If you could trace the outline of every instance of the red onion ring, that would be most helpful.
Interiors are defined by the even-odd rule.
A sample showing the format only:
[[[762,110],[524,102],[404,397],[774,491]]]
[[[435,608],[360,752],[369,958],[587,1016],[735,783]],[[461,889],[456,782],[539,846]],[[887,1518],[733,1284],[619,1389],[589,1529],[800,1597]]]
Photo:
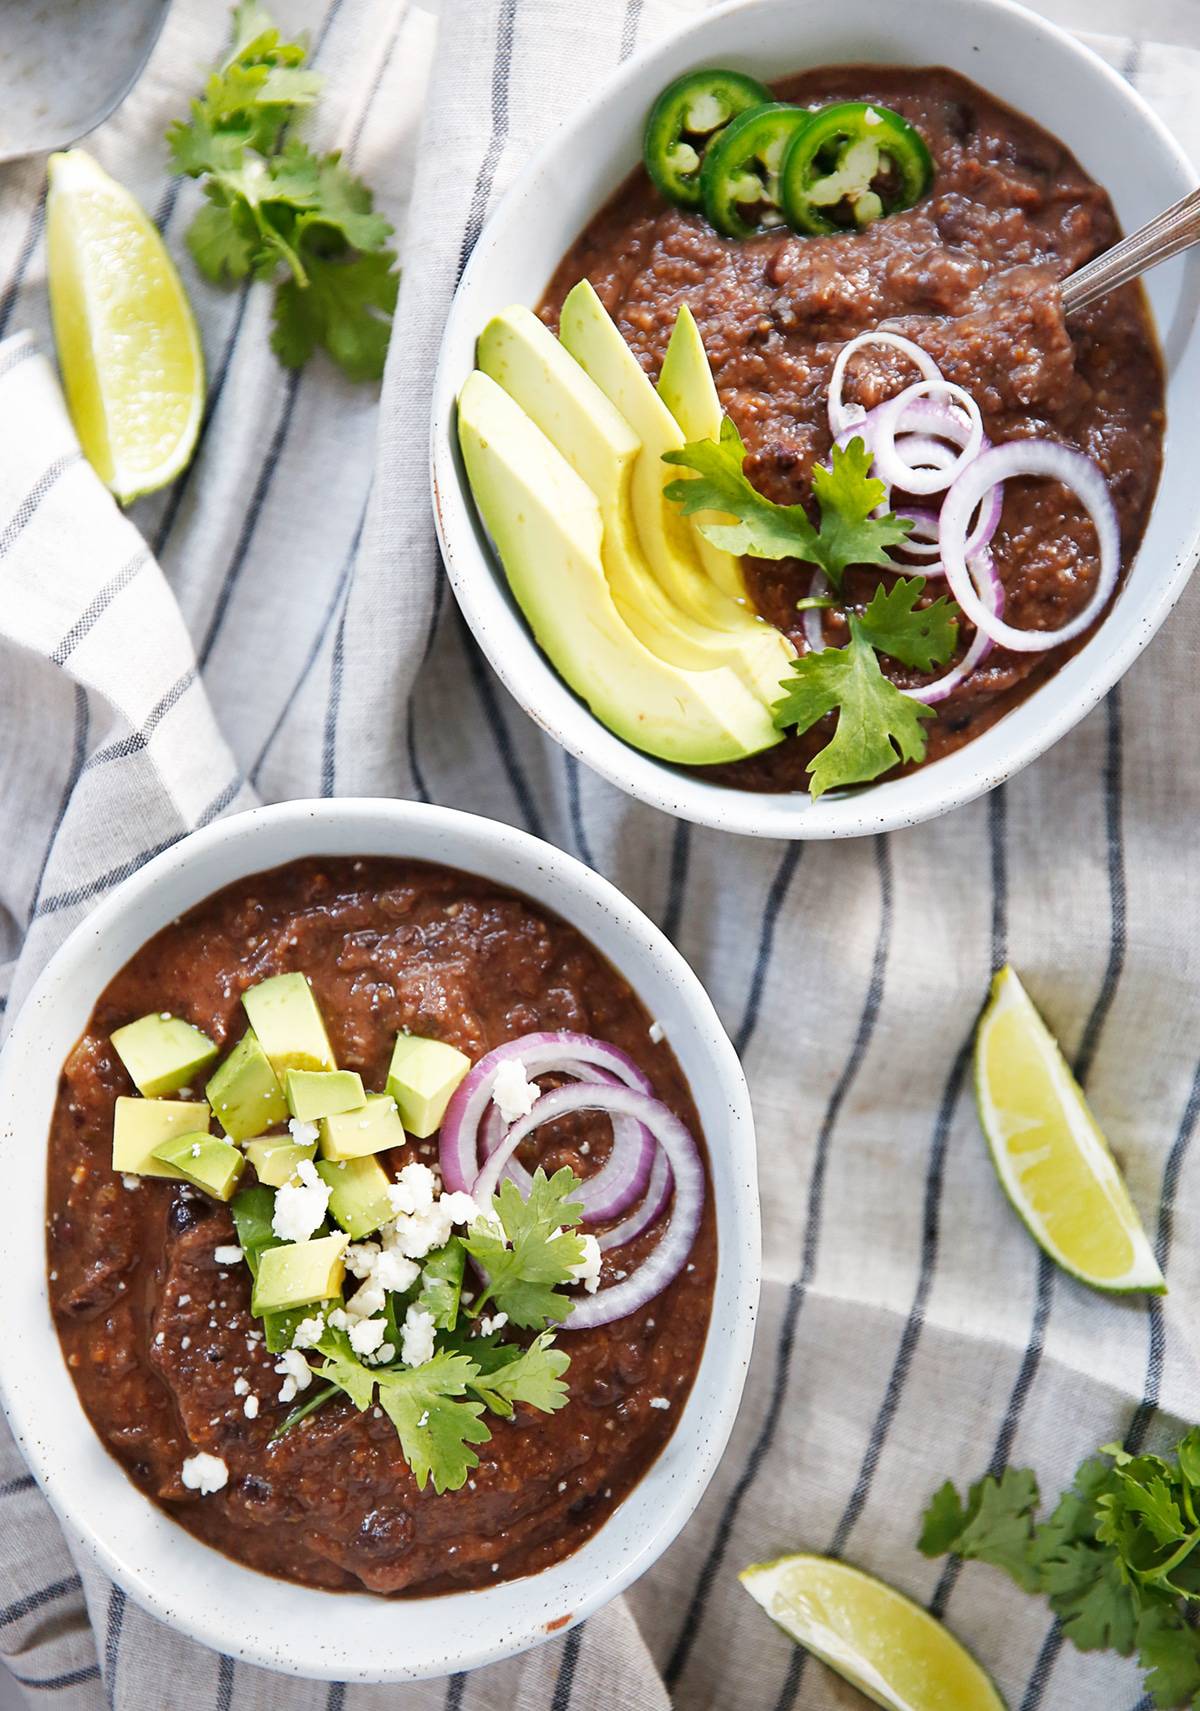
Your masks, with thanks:
[[[942,383],[941,372],[936,363],[920,346],[898,334],[877,331],[859,335],[844,344],[838,354],[830,379],[828,399],[828,417],[831,433],[836,441],[851,426],[863,424],[867,414],[861,405],[848,405],[843,402],[842,391],[847,366],[850,359],[858,350],[874,345],[900,350],[916,366],[926,382]]]
[[[926,705],[934,705],[946,699],[953,690],[971,674],[991,651],[993,644],[990,636],[977,626],[972,643],[961,661],[948,672],[930,684],[904,691],[909,697]],[[981,589],[981,598],[996,617],[1003,611],[1004,590],[995,569],[990,551],[985,547],[981,553],[969,561],[972,576]]]
[[[627,1244],[655,1222],[665,1209],[672,1193],[673,1175],[665,1153],[656,1147],[654,1163],[644,1199],[641,1204],[620,1222],[598,1237],[598,1244],[602,1252]]]
[[[484,1056],[470,1070],[450,1100],[440,1129],[439,1160],[444,1185],[451,1191],[469,1192],[479,1172],[479,1133],[490,1103],[497,1071],[505,1061],[520,1060],[529,1079],[573,1065],[585,1064],[606,1071],[623,1084],[648,1095],[653,1093],[652,1084],[628,1055],[610,1043],[570,1030],[534,1032],[502,1044]]]
[[[889,487],[918,497],[946,491],[958,475],[979,457],[983,443],[983,425],[978,406],[966,389],[939,378],[915,383],[880,406],[871,425],[874,472]],[[934,391],[959,403],[968,420],[969,428],[957,454],[946,468],[920,468],[904,461],[897,444],[897,437],[906,423],[912,421],[911,407]],[[950,409],[940,411],[938,432],[948,438],[958,438],[962,427]]]
[[[542,1095],[528,1114],[511,1126],[500,1148],[489,1158],[470,1189],[481,1205],[489,1203],[505,1163],[521,1142],[541,1124],[574,1111],[592,1109],[633,1118],[650,1131],[669,1164],[674,1180],[673,1212],[658,1243],[627,1278],[576,1301],[563,1324],[564,1329],[582,1330],[623,1318],[656,1297],[682,1270],[699,1228],[705,1197],[704,1167],[695,1142],[685,1125],[659,1100],[623,1085],[581,1084],[560,1087]]]
[[[1040,440],[1016,440],[986,451],[956,477],[944,500],[941,513],[942,561],[953,593],[964,613],[995,642],[1017,652],[1041,652],[1074,638],[1091,625],[1112,595],[1120,569],[1120,535],[1116,512],[1103,474],[1095,461],[1068,447]],[[1089,514],[1098,535],[1099,571],[1095,590],[1082,612],[1053,632],[1016,629],[990,611],[976,589],[965,551],[970,520],[981,499],[997,484],[1017,476],[1031,476],[1057,480],[1074,492]]]

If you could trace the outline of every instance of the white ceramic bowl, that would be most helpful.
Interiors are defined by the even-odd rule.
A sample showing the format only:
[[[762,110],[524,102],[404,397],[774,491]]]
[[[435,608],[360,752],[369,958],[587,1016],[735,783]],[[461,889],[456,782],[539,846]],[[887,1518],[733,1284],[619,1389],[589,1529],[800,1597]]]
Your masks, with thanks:
[[[1194,401],[1200,389],[1200,261],[1194,252],[1151,273],[1146,282],[1167,359],[1169,425],[1161,486],[1142,548],[1113,609],[1085,647],[1036,694],[962,749],[912,774],[865,790],[810,800],[807,795],[765,796],[717,786],[634,750],[603,727],[561,681],[531,639],[474,515],[456,446],[454,398],[473,365],[475,339],[491,314],[513,301],[535,305],[572,240],[638,161],[645,111],[666,82],[691,67],[725,63],[768,80],[808,67],[852,61],[944,65],[966,75],[1061,138],[1112,196],[1124,228],[1132,230],[1195,186],[1195,173],[1169,133],[1125,81],[1066,33],[1009,0],[908,0],[902,5],[846,0],[822,8],[785,0],[750,0],[711,11],[621,70],[547,142],[488,221],[459,287],[445,331],[433,398],[432,473],[439,540],[456,597],[477,639],[512,695],[559,743],[629,794],[686,819],[745,834],[791,838],[823,838],[877,833],[934,817],[987,791],[1035,758],[1076,724],[1127,669],[1177,601],[1200,549],[1200,489],[1195,480],[1200,428]]]
[[[0,1395],[23,1454],[66,1529],[83,1542],[103,1569],[152,1614],[205,1644],[254,1664],[303,1676],[349,1681],[392,1682],[473,1668],[529,1647],[589,1615],[651,1566],[693,1512],[728,1440],[749,1363],[759,1286],[760,1247],[752,1114],[739,1061],[702,986],[671,944],[622,894],[574,859],[520,831],[466,814],[405,803],[345,799],[256,809],[192,835],[127,880],[81,924],[48,966],[17,1019],[0,1061],[0,1252],[5,1256],[4,1335],[0,1342]],[[489,1588],[421,1600],[391,1601],[365,1594],[331,1594],[275,1580],[214,1553],[142,1496],[98,1439],[80,1406],[50,1318],[45,1271],[45,1146],[62,1063],[84,1028],[99,992],[151,935],[212,892],[246,875],[312,854],[401,856],[446,863],[510,886],[566,919],[607,956],[661,1022],[690,1083],[710,1150],[719,1237],[714,1323],[690,1397],[670,1441],[639,1485],[574,1556],[535,1575]]]

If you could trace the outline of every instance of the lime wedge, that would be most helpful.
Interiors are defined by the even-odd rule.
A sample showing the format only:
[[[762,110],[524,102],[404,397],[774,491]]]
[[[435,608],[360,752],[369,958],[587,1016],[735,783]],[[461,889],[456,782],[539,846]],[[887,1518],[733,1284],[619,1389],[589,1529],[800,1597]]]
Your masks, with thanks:
[[[1165,1293],[1166,1284],[1113,1155],[1058,1047],[1011,967],[1004,967],[994,978],[991,998],[976,1032],[974,1067],[979,1116],[1002,1187],[1037,1242],[1057,1264],[1081,1281],[1104,1291]]]
[[[783,1630],[885,1711],[1004,1711],[1004,1703],[993,1683],[962,1645],[926,1611],[876,1578],[829,1558],[798,1554],[743,1569],[740,1578],[748,1591]]]
[[[182,471],[194,451],[204,400],[203,360],[196,326],[184,287],[156,229],[134,198],[81,149],[50,156],[47,214],[48,276],[56,344],[71,417],[88,461],[122,503],[163,486]]]

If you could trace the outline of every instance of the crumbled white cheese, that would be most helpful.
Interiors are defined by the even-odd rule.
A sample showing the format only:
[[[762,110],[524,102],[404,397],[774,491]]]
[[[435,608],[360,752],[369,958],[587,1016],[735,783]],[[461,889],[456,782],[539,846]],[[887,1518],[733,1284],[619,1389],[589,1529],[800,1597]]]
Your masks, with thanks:
[[[506,1125],[511,1125],[529,1113],[539,1095],[539,1088],[528,1079],[524,1062],[518,1058],[510,1058],[501,1063],[494,1078],[492,1093],[492,1099]]]
[[[121,1177],[124,1189],[131,1192],[138,1190],[140,1187],[141,1179],[137,1175],[129,1174],[125,1174]]]
[[[275,1373],[282,1377],[284,1381],[279,1393],[279,1400],[284,1403],[292,1401],[297,1393],[308,1388],[312,1380],[312,1371],[301,1352],[293,1348],[281,1352],[274,1369]]]
[[[650,1399],[649,1405],[652,1409],[661,1410],[668,1410],[670,1406],[670,1402],[668,1398],[659,1396]]]
[[[181,1293],[177,1299],[177,1305],[182,1308],[190,1304],[191,1296],[189,1293]]]
[[[228,1266],[240,1263],[244,1258],[244,1252],[240,1245],[234,1244],[217,1246],[214,1250],[213,1257],[218,1266]]]
[[[583,1246],[583,1255],[579,1263],[570,1270],[572,1278],[583,1283],[586,1291],[594,1294],[599,1286],[602,1255],[597,1239],[591,1235],[585,1235],[580,1238]]]
[[[283,1241],[301,1241],[309,1238],[320,1227],[326,1215],[331,1189],[322,1180],[310,1160],[300,1162],[297,1170],[298,1182],[293,1180],[280,1187],[276,1194],[272,1222],[273,1233]]]
[[[383,1342],[387,1327],[386,1320],[373,1318],[360,1320],[353,1324],[349,1332],[349,1340],[354,1352],[361,1357],[375,1353]]]
[[[882,123],[881,117],[879,113],[871,107],[867,107],[864,116],[864,120],[865,124],[872,127],[877,126]]]
[[[427,1409],[422,1411],[417,1423],[418,1427],[423,1427],[427,1425],[429,1420],[429,1410]]]
[[[383,1311],[385,1306],[385,1290],[377,1276],[367,1279],[346,1303],[346,1311],[350,1319],[355,1320],[368,1318]]]
[[[294,1144],[301,1146],[315,1144],[319,1137],[320,1131],[317,1123],[292,1117],[288,1125]]]
[[[453,1224],[470,1225],[478,1221],[485,1214],[469,1193],[458,1191],[442,1195],[438,1203],[445,1214],[449,1216]]]
[[[234,1385],[234,1394],[238,1397],[245,1397],[249,1392],[250,1388],[249,1381],[243,1376],[236,1378]]]
[[[433,1359],[435,1343],[435,1323],[432,1313],[419,1308],[414,1304],[408,1307],[402,1332],[402,1359],[405,1365],[415,1368]]]
[[[191,1337],[186,1335],[181,1338],[180,1348],[185,1351],[189,1349],[191,1345]]]
[[[390,1362],[394,1357],[396,1351],[392,1342],[384,1341],[375,1353],[366,1357],[367,1363],[371,1365],[381,1365]]]
[[[434,1174],[427,1165],[415,1161],[403,1167],[396,1181],[389,1185],[387,1192],[393,1212],[398,1215],[415,1215],[427,1210],[433,1204],[436,1184]]]
[[[491,1316],[486,1315],[479,1321],[479,1335],[487,1336],[499,1331],[508,1323],[507,1313],[501,1312]]]
[[[252,1420],[258,1417],[260,1404],[259,1399],[256,1395],[248,1395],[245,1399],[243,1406],[244,1415],[248,1419]]]
[[[207,1495],[222,1489],[228,1481],[228,1469],[224,1460],[205,1452],[200,1452],[184,1460],[181,1470],[182,1483],[189,1489],[199,1491],[201,1495]]]
[[[190,1156],[193,1158],[199,1158],[201,1155],[201,1146],[199,1142],[194,1142],[190,1148]]]
[[[451,1212],[445,1208],[443,1199],[431,1203],[427,1208],[409,1215],[400,1215],[383,1232],[387,1248],[413,1260],[420,1259],[449,1240],[452,1230]]]
[[[375,1270],[375,1279],[381,1287],[388,1291],[403,1293],[415,1282],[420,1272],[420,1266],[396,1249],[389,1248],[381,1252]]]
[[[648,1031],[651,1042],[655,1044],[661,1043],[665,1037],[665,1031],[661,1023],[657,1020],[652,1022]]]
[[[361,1280],[368,1278],[375,1272],[381,1253],[379,1243],[368,1242],[348,1245],[344,1255],[345,1268],[355,1278]]]
[[[314,1347],[324,1333],[325,1323],[323,1316],[318,1314],[304,1319],[298,1324],[293,1333],[293,1347],[299,1349]]]

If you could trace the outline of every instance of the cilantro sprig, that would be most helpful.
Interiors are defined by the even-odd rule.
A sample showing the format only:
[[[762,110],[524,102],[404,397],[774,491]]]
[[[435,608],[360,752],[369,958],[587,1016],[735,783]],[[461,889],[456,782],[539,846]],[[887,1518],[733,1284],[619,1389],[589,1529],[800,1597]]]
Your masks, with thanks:
[[[570,1304],[559,1289],[570,1281],[585,1252],[580,1238],[563,1230],[579,1221],[583,1207],[570,1199],[580,1185],[570,1168],[564,1167],[547,1180],[543,1170],[536,1171],[528,1201],[510,1180],[503,1181],[493,1203],[499,1224],[485,1221],[473,1226],[462,1245],[486,1272],[488,1283],[472,1309],[476,1315],[491,1302],[516,1326],[538,1330],[565,1316]]]
[[[701,440],[664,455],[664,461],[691,469],[695,475],[671,482],[665,489],[667,498],[679,504],[685,516],[711,510],[735,518],[734,522],[701,521],[696,526],[713,544],[729,552],[769,559],[797,558],[818,566],[839,592],[848,565],[889,565],[888,550],[903,543],[912,527],[911,520],[890,513],[879,519],[871,515],[885,497],[884,483],[869,474],[872,457],[860,437],[832,450],[830,465],[813,468],[813,491],[820,513],[820,526],[814,526],[802,504],[780,505],[756,491],[744,472],[746,450],[736,425],[728,416],[722,420],[720,441]]]
[[[1074,1481],[1045,1521],[1036,1519],[1041,1499],[1034,1473],[1010,1468],[975,1482],[963,1498],[950,1481],[933,1495],[924,1516],[918,1548],[930,1558],[950,1553],[1003,1568],[1024,1591],[1045,1595],[1066,1636],[1081,1651],[1111,1649],[1126,1657],[1136,1654],[1146,1676],[1144,1686],[1159,1708],[1200,1707],[1200,1630],[1190,1624],[1200,1601],[1200,1428],[1192,1428],[1177,1445],[1173,1456],[1133,1455],[1112,1444],[1079,1465]]]
[[[897,688],[879,667],[880,654],[926,673],[949,660],[958,641],[957,607],[943,596],[924,606],[925,578],[899,576],[890,588],[881,582],[863,611],[846,613],[851,637],[846,645],[797,656],[772,712],[776,728],[804,733],[832,713],[838,717],[832,738],[809,764],[811,794],[815,799],[829,789],[870,782],[899,763],[923,761],[927,747],[926,724],[936,712]],[[733,521],[696,520],[704,537],[727,551],[768,559],[797,558],[818,567],[839,598],[815,595],[797,601],[797,610],[832,607],[844,599],[845,571],[852,566],[897,569],[889,554],[911,532],[911,518],[876,514],[887,493],[884,483],[871,474],[873,456],[859,436],[832,448],[829,465],[814,465],[812,488],[820,519],[815,525],[802,504],[780,505],[757,491],[744,473],[746,450],[735,423],[724,417],[719,442],[701,440],[664,455],[664,461],[692,470],[692,476],[669,483],[664,492],[687,515],[713,511]]]
[[[344,166],[338,152],[318,155],[300,140],[284,138],[289,123],[316,100],[322,78],[305,67],[306,43],[284,40],[268,14],[252,0],[244,0],[233,9],[233,44],[228,58],[210,75],[187,120],[176,121],[166,133],[174,173],[204,180],[206,201],[193,220],[186,240],[199,269],[216,284],[252,279],[276,281],[272,346],[284,367],[300,367],[322,346],[354,381],[380,378],[399,284],[389,222],[374,210],[371,191]]]

